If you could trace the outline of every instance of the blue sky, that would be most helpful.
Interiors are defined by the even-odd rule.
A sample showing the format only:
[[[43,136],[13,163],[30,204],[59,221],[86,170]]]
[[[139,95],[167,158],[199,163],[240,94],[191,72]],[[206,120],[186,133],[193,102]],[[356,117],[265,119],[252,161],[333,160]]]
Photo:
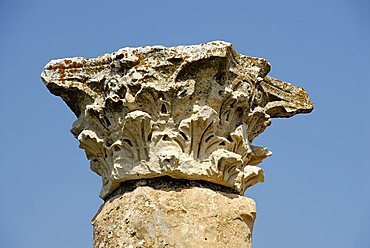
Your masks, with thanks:
[[[370,2],[365,0],[239,1],[202,1],[198,0],[178,1],[113,1],[54,0],[36,1],[0,0],[0,227],[0,247],[37,248],[92,247],[92,228],[90,221],[102,202],[98,196],[101,184],[100,178],[91,171],[86,157],[69,131],[75,117],[63,102],[49,93],[39,77],[42,69],[50,59],[78,56],[93,57],[112,52],[122,47],[160,44],[168,46],[200,43],[213,40],[225,40],[233,43],[236,50],[246,55],[267,58],[272,64],[271,76],[291,82],[306,89],[315,105],[315,109],[311,114],[297,116],[290,119],[275,119],[270,127],[255,141],[256,145],[268,146],[274,155],[262,163],[267,181],[252,188],[245,194],[256,200],[258,209],[253,238],[254,248],[284,247],[289,248],[327,247],[344,248],[370,248],[370,164],[369,160],[370,146]]]

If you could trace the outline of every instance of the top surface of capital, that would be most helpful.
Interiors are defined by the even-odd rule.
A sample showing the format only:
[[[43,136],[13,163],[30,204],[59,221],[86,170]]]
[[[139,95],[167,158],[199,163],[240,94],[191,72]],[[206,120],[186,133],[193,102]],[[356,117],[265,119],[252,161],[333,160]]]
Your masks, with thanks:
[[[61,97],[78,117],[71,131],[79,141],[91,163],[91,168],[103,178],[101,197],[106,198],[120,183],[126,180],[164,176],[193,180],[204,180],[234,188],[242,194],[250,186],[263,180],[263,170],[255,165],[271,154],[267,149],[250,145],[254,138],[262,132],[270,123],[270,119],[276,117],[289,117],[299,113],[308,113],[314,108],[305,91],[301,88],[268,76],[270,65],[265,59],[250,57],[238,54],[229,42],[216,41],[198,45],[173,47],[153,46],[134,48],[123,48],[116,52],[91,59],[81,58],[72,58],[53,60],[47,64],[41,76],[50,92]]]

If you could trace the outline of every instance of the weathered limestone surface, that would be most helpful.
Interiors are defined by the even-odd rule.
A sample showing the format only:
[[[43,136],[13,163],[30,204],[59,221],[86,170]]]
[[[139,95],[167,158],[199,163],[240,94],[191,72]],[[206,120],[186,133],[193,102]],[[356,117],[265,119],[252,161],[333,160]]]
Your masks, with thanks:
[[[269,149],[252,145],[253,140],[269,126],[273,117],[290,117],[296,114],[309,112],[314,108],[303,89],[269,76],[270,66],[266,60],[237,54],[230,43],[218,41],[198,45],[167,48],[162,46],[127,48],[92,59],[74,58],[53,60],[43,69],[42,78],[50,92],[61,97],[78,117],[71,130],[85,151],[92,170],[102,177],[102,188],[100,196],[106,201],[94,219],[94,247],[251,247],[252,228],[255,217],[255,204],[253,200],[241,196],[247,188],[264,180],[263,170],[256,166],[270,154]],[[132,181],[136,186],[130,189]]]
[[[80,143],[91,163],[91,169],[102,177],[103,186],[100,196],[104,199],[116,189],[120,183],[128,180],[166,176],[174,178],[207,181],[233,188],[241,194],[249,187],[264,180],[263,170],[256,166],[266,157],[271,155],[267,148],[258,147],[251,144],[254,138],[262,132],[274,117],[289,117],[298,113],[306,113],[311,111],[313,106],[303,89],[268,76],[270,65],[266,60],[237,54],[230,43],[219,41],[192,46],[181,46],[169,48],[159,46],[132,48],[124,48],[111,54],[106,54],[94,59],[76,58],[53,60],[45,68],[41,76],[50,91],[63,99],[78,117],[71,130]]]
[[[94,248],[136,247],[149,248],[175,247],[179,248],[186,247],[201,247],[218,248],[231,247],[236,248],[251,247],[251,239],[254,219],[256,212],[254,200],[239,195],[196,186],[192,182],[176,185],[176,183],[159,185],[155,188],[145,186],[146,181],[138,181],[133,190],[114,196],[104,204],[93,221],[94,229]],[[148,182],[151,186],[154,182]]]

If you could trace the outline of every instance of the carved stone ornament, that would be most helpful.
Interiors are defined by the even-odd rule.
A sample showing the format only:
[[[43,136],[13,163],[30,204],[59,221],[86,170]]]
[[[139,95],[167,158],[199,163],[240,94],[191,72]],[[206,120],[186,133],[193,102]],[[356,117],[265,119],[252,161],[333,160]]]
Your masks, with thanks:
[[[233,188],[241,194],[249,187],[264,180],[263,170],[255,165],[271,154],[268,149],[251,145],[252,141],[270,125],[271,118],[280,117],[290,117],[296,114],[309,112],[314,108],[304,89],[276,79],[267,75],[270,70],[270,65],[265,59],[246,56],[237,53],[229,42],[218,41],[198,45],[173,47],[153,46],[134,48],[123,48],[111,54],[105,54],[97,58],[88,59],[79,57],[54,60],[47,64],[42,74],[42,78],[50,92],[61,97],[78,117],[71,130],[80,143],[91,163],[91,169],[101,176],[103,185],[100,196],[105,199],[123,182],[128,180],[168,176],[179,179],[203,180]]]

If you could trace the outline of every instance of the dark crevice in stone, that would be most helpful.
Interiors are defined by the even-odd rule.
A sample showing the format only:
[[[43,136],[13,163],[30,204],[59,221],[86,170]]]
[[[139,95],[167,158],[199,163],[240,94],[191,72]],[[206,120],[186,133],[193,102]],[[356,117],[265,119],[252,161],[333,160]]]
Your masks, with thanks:
[[[237,191],[231,188],[221,185],[205,181],[198,180],[175,179],[168,176],[161,177],[145,179],[131,180],[120,183],[122,184],[116,189],[103,200],[106,202],[113,198],[113,197],[125,194],[125,193],[134,191],[136,188],[145,186],[160,190],[169,191],[180,191],[183,189],[194,188],[192,187],[207,188],[213,190],[231,194],[235,194],[239,195]]]

